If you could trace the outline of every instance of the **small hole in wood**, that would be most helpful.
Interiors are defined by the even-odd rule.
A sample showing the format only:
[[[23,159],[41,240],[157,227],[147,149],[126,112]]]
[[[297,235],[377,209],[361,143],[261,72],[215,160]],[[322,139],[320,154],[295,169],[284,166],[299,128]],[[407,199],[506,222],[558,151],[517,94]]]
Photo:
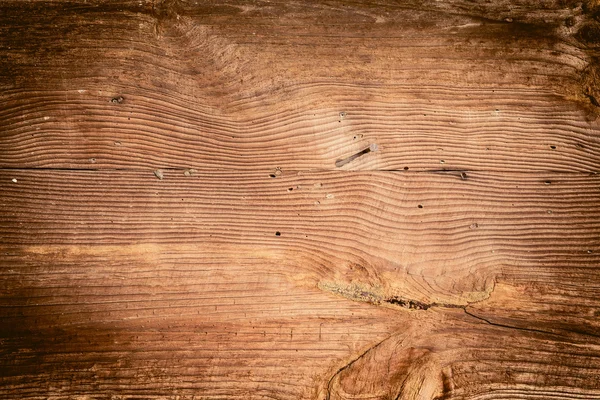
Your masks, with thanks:
[[[281,233],[278,231],[276,231],[275,235],[279,237],[280,235],[281,237]]]
[[[418,208],[422,209],[424,207],[422,206],[424,205],[420,204],[419,203]]]
[[[573,27],[576,23],[575,18],[571,17],[567,17],[564,22],[565,26],[569,27]]]
[[[556,146],[552,145],[549,147],[553,150],[557,149],[556,148]]]

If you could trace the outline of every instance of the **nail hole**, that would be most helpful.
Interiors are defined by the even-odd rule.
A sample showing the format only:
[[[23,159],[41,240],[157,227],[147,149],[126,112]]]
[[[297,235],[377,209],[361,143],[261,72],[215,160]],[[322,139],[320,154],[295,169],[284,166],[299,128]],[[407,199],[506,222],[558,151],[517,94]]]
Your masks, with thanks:
[[[546,185],[550,185],[551,183],[552,182],[548,180],[544,182]]]
[[[418,208],[422,209],[424,207],[422,206],[424,205],[420,204],[419,203]]]
[[[461,179],[466,180],[468,177],[466,173],[464,172],[462,172],[460,176],[461,176]]]
[[[125,99],[121,96],[117,96],[119,97],[115,97],[111,99],[111,103],[115,104],[119,104],[123,102],[124,100]]]
[[[409,167],[405,166],[404,169],[405,171],[409,170]]]
[[[279,237],[280,235],[281,237],[281,233],[278,231],[276,231],[275,235]]]
[[[270,174],[269,177],[272,178],[276,178],[276,175],[274,174]]]
[[[445,160],[440,160],[440,164],[444,164],[445,162]]]
[[[587,250],[588,255],[589,254],[592,254],[593,252],[593,250]]]
[[[549,147],[553,150],[557,149],[556,148],[556,146],[552,145]]]

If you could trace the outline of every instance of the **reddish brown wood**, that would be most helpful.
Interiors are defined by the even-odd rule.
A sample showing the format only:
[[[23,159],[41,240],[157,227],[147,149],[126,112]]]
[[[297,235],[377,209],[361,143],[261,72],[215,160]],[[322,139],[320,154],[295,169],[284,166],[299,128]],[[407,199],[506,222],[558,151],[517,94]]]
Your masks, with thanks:
[[[317,2],[150,0],[0,1],[0,330],[0,397],[11,399],[428,399],[599,399],[600,231],[599,2],[505,0],[494,2],[439,1]]]

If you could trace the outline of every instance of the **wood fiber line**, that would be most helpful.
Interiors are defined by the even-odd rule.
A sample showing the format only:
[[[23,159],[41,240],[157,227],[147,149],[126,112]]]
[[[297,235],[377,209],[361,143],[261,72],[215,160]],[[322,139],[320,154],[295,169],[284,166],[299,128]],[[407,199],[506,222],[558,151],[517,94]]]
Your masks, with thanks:
[[[0,399],[166,399],[397,400],[600,399],[600,271],[600,4],[597,0],[403,1],[282,1],[102,0],[0,1]]]

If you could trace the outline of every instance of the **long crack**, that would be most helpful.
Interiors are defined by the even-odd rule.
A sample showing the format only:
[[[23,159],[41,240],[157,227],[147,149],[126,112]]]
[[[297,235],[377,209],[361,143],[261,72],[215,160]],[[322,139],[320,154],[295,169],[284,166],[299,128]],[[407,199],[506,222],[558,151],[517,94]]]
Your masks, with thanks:
[[[475,304],[483,302],[490,298],[495,289],[496,283],[483,299],[462,304],[435,302],[428,303],[396,296],[387,297],[383,295],[384,290],[381,288],[370,287],[354,283],[350,285],[341,285],[329,282],[319,282],[318,287],[322,290],[336,294],[353,301],[362,302],[389,308],[399,308],[407,310],[428,310],[432,308],[462,309],[465,314],[472,318],[490,325],[502,328],[533,332],[561,336],[558,333],[541,329],[522,327],[494,322],[486,318],[477,315],[467,309]]]

